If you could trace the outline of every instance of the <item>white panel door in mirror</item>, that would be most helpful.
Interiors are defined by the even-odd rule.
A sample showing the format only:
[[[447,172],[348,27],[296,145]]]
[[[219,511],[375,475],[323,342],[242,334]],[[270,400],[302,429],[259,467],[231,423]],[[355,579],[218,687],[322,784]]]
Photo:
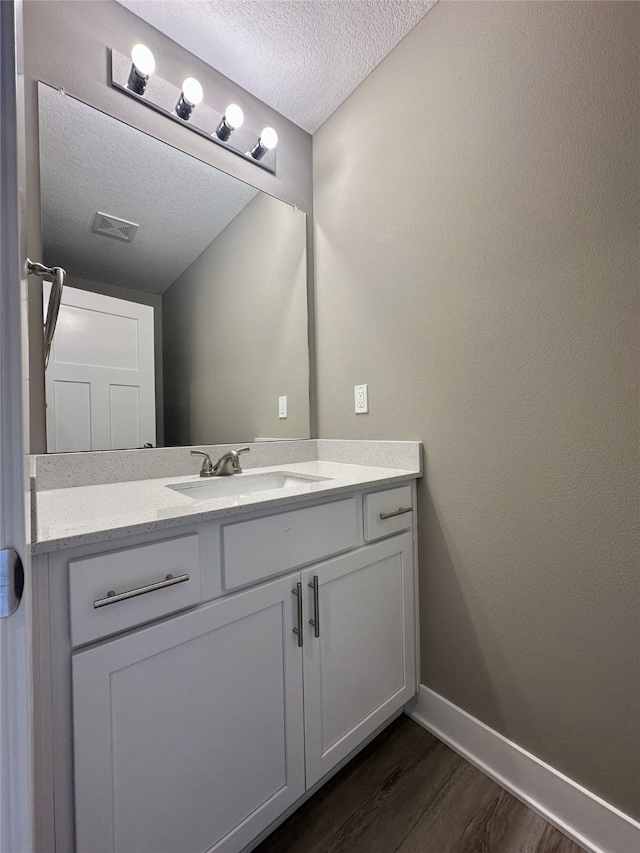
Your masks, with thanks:
[[[49,452],[116,449],[156,443],[153,307],[65,286],[46,378],[47,416],[47,444]],[[50,286],[45,283],[44,298],[46,311]]]

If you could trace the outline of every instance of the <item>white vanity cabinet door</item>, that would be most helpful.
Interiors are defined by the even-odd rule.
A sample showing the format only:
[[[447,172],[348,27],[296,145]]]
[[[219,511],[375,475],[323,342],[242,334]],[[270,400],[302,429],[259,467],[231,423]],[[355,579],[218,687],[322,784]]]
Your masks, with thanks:
[[[305,792],[301,650],[292,629],[296,624],[296,574],[206,605],[72,655],[76,818],[76,849],[82,853],[201,853],[211,850],[237,853]]]
[[[304,570],[301,574],[306,603],[304,650],[305,747],[307,788],[311,787],[410,699],[416,692],[415,653],[415,605],[412,535],[404,534]],[[319,625],[319,638],[310,622],[317,617]],[[314,578],[317,578],[317,610],[314,604]]]

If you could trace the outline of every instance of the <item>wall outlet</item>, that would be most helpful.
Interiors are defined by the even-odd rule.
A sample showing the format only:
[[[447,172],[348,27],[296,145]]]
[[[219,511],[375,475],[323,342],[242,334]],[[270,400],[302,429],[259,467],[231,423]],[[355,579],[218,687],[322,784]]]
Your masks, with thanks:
[[[287,396],[281,396],[278,398],[279,410],[279,418],[282,419],[287,418]]]
[[[368,386],[366,385],[360,385],[354,386],[355,396],[355,413],[358,414],[368,413]]]

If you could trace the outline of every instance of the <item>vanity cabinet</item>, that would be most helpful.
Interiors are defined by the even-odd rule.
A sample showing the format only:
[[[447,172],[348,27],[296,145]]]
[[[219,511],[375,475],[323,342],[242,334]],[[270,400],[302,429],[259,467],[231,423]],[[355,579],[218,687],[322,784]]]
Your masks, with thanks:
[[[67,567],[67,607],[53,613],[58,590],[52,597],[52,622],[67,622],[66,660],[71,662],[69,730],[74,786],[70,803],[58,792],[57,849],[82,853],[238,853],[253,846],[260,835],[382,727],[414,694],[417,686],[414,546],[411,513],[402,514],[405,532],[379,530],[376,542],[365,542],[364,509],[368,496],[396,506],[398,494],[357,493],[297,509],[199,523],[178,536],[153,539],[117,551],[111,541],[101,552],[58,552],[52,564]],[[157,576],[179,571],[193,582],[157,589],[95,609],[95,626],[91,625],[93,602],[129,586],[140,587]],[[257,537],[261,548],[248,546],[243,564],[240,534]],[[66,645],[52,643],[52,655],[62,669]],[[64,759],[56,770],[60,792],[66,785]],[[170,596],[191,596],[196,588],[202,592],[196,605]],[[413,483],[401,494],[405,504],[415,499]],[[65,834],[64,805],[75,822]],[[237,590],[227,588],[246,578],[253,584]],[[118,573],[129,564],[135,583]],[[302,543],[311,532],[309,553]]]

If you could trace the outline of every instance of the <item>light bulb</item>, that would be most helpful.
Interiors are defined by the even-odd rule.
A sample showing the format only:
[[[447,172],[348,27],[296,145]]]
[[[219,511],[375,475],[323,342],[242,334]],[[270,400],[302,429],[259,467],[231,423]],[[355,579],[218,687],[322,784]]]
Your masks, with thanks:
[[[143,96],[145,92],[149,78],[155,68],[155,61],[151,50],[143,44],[139,43],[132,48],[131,57],[132,63],[127,84],[127,88],[139,96]]]
[[[260,134],[260,144],[265,148],[269,150],[276,147],[278,140],[277,132],[271,127],[265,127]]]
[[[190,77],[185,79],[182,85],[182,91],[175,109],[176,114],[183,120],[188,121],[195,107],[202,101],[203,95],[203,90],[201,84],[194,78]]]
[[[242,109],[237,104],[230,104],[226,109],[225,113],[213,135],[223,142],[227,142],[233,131],[242,125],[244,118]]]
[[[276,147],[278,140],[277,132],[271,127],[265,127],[262,131],[259,138],[254,146],[248,154],[256,160],[260,160],[266,155],[267,151]]]
[[[203,100],[203,90],[201,85],[195,78],[189,77],[184,80],[182,87],[182,92],[184,99],[190,106],[195,107]]]
[[[224,118],[227,125],[233,129],[237,129],[243,124],[244,116],[242,109],[237,104],[230,104],[226,109]]]
[[[155,71],[155,62],[154,57],[150,49],[143,44],[139,43],[132,48],[131,55],[132,62],[138,73],[143,77],[147,77]]]

